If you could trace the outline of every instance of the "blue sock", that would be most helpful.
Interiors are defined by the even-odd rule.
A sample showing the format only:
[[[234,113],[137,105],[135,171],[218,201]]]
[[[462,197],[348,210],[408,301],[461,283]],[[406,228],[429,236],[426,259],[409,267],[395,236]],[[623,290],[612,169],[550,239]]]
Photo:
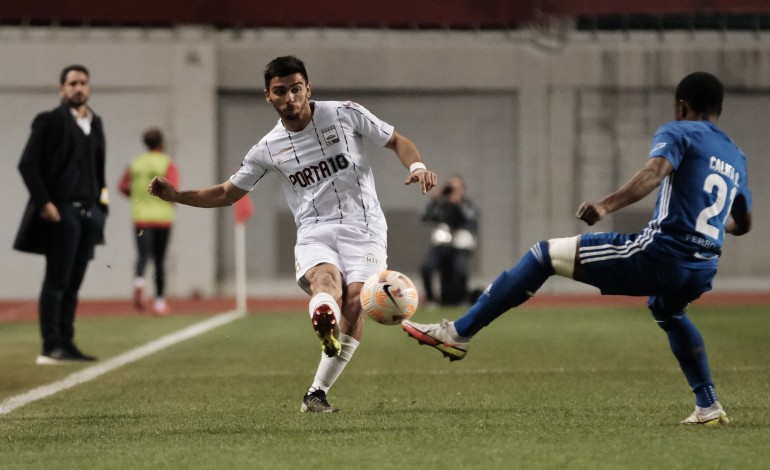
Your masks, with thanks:
[[[530,249],[514,267],[500,274],[465,315],[454,322],[455,329],[460,336],[471,337],[506,311],[521,304],[530,298],[554,272],[551,262],[547,241],[541,241]]]
[[[661,327],[667,334],[672,351],[677,359],[684,374],[696,397],[696,405],[700,407],[708,407],[717,401],[706,353],[703,338],[695,326],[685,314],[681,313],[680,315],[672,316],[664,320],[656,319]]]

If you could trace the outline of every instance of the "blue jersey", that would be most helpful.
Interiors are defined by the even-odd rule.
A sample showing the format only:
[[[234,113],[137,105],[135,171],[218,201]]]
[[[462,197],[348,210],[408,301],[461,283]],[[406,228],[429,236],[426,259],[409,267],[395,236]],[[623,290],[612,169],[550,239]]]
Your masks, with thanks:
[[[749,189],[745,156],[729,137],[710,121],[672,121],[659,128],[653,140],[650,158],[666,158],[675,169],[663,180],[659,191],[653,218],[637,239],[650,254],[671,260],[682,266],[707,269],[716,267],[720,255],[727,223],[731,210],[748,213],[751,207],[751,193]]]

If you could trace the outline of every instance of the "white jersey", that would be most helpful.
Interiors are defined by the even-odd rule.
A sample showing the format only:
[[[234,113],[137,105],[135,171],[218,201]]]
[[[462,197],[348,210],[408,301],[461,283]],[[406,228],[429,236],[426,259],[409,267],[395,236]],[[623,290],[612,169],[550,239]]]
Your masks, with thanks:
[[[297,224],[298,232],[318,224],[333,223],[363,225],[385,232],[386,223],[376,192],[372,169],[364,150],[362,136],[379,146],[383,146],[392,138],[394,127],[378,118],[356,102],[312,101],[313,118],[306,128],[298,132],[291,132],[284,127],[281,121],[248,152],[238,172],[231,176],[232,183],[239,188],[250,191],[270,170],[280,175],[285,196]]]

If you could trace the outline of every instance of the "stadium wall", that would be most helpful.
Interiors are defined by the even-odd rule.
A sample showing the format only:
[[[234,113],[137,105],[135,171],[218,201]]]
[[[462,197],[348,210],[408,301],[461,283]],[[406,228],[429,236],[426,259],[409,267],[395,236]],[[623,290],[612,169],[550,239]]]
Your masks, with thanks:
[[[6,27],[0,30],[0,58],[6,65],[0,73],[0,138],[7,168],[0,176],[7,192],[0,205],[7,228],[0,235],[4,266],[0,271],[0,299],[35,298],[42,277],[43,259],[10,250],[27,194],[15,168],[35,113],[57,105],[57,72],[68,63],[82,62],[92,70],[94,109],[104,117],[108,143],[108,180],[113,186],[106,246],[99,248],[81,293],[85,299],[130,296],[134,248],[127,201],[114,189],[127,161],[142,150],[139,135],[146,126],[159,125],[168,132],[169,150],[180,166],[184,188],[218,183],[235,169],[246,152],[276,121],[273,112],[260,100],[262,66],[275,56],[291,52],[306,60],[316,99],[349,97],[360,100],[419,144],[426,160],[443,174],[459,172],[466,178],[470,195],[483,207],[480,248],[474,261],[474,284],[484,285],[539,239],[586,231],[573,217],[581,200],[599,198],[631,176],[644,162],[652,133],[672,115],[671,93],[678,80],[693,69],[712,71],[721,77],[729,90],[722,124],[748,154],[755,200],[755,233],[727,242],[717,289],[770,290],[770,253],[761,246],[769,227],[764,204],[770,190],[761,176],[768,170],[763,154],[769,140],[764,112],[770,103],[770,43],[762,32],[637,32],[611,33],[535,30],[475,32],[306,29],[216,31],[205,27],[162,29],[78,29]],[[233,291],[229,257],[232,237],[227,232],[231,210],[205,210],[180,207],[169,256],[169,292],[171,296],[220,295]],[[276,255],[286,243],[286,209],[276,181],[267,181],[252,194],[258,212],[249,223],[249,273],[251,294],[298,295],[290,274],[275,268],[294,263]],[[395,268],[416,274],[414,237],[395,234],[423,233],[415,219],[425,201],[403,190],[399,165],[385,159],[376,182],[386,211],[392,212],[390,253]],[[653,196],[597,226],[599,230],[640,228],[655,201]],[[546,286],[553,292],[580,290],[576,285],[555,281]],[[461,152],[449,152],[458,134],[465,142]],[[235,135],[245,136],[236,145],[223,138]]]

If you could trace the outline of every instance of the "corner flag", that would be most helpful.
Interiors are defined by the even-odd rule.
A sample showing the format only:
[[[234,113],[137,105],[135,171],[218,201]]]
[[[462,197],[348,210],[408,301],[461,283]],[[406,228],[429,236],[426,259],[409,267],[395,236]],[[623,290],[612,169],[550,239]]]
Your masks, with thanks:
[[[234,209],[235,222],[238,224],[243,224],[250,218],[254,211],[253,203],[248,194],[235,202]]]
[[[245,313],[247,308],[246,262],[245,261],[246,252],[245,241],[245,222],[250,218],[254,211],[253,203],[248,194],[234,203],[234,211],[235,223],[234,230],[235,244],[234,248],[235,264],[236,271],[235,275],[236,283],[236,307],[238,311]]]

